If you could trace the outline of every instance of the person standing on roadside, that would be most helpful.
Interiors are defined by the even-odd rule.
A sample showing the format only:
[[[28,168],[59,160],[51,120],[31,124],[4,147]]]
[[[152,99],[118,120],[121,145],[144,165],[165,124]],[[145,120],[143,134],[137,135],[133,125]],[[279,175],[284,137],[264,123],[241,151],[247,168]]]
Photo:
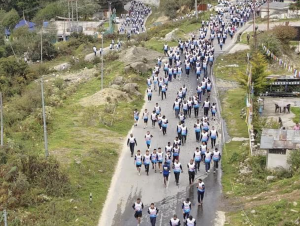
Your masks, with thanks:
[[[134,210],[135,211],[134,216],[137,220],[137,224],[138,222],[137,226],[140,226],[140,224],[142,216],[142,211],[144,207],[143,203],[142,203],[140,198],[137,198],[137,200],[133,205],[132,207]]]

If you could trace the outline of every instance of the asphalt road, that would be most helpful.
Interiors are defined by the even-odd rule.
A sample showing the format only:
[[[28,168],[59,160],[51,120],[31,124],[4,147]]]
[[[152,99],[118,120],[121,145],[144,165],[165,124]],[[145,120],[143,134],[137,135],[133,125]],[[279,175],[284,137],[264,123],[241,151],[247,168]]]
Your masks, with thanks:
[[[193,126],[197,119],[193,116],[185,121],[189,132],[186,145],[181,147],[180,160],[183,167],[184,171],[180,176],[180,182],[178,187],[175,183],[173,171],[170,175],[169,186],[165,188],[163,182],[163,176],[159,173],[155,173],[150,166],[149,176],[147,176],[143,166],[140,177],[134,164],[134,158],[131,158],[129,149],[124,142],[124,148],[122,152],[102,214],[99,222],[99,226],[109,225],[116,226],[132,226],[137,224],[133,214],[132,204],[140,197],[145,206],[141,226],[150,224],[147,212],[150,203],[154,202],[156,206],[160,211],[157,220],[157,226],[167,225],[171,217],[176,213],[183,222],[182,215],[181,205],[184,199],[189,197],[192,203],[192,208],[191,215],[196,218],[197,222],[201,225],[208,226],[214,225],[214,222],[221,194],[221,173],[220,169],[216,174],[211,173],[205,175],[204,164],[201,162],[200,171],[196,176],[195,182],[199,178],[203,178],[206,188],[203,206],[197,206],[197,193],[196,184],[189,187],[187,168],[187,164],[192,157],[196,147],[200,145],[196,141]],[[147,148],[144,137],[147,131],[150,131],[153,136],[150,152],[155,148],[161,147],[163,151],[168,142],[172,143],[177,134],[176,129],[178,121],[175,117],[173,106],[177,91],[185,84],[188,89],[187,97],[194,95],[196,92],[197,82],[195,73],[191,73],[189,77],[183,76],[182,81],[174,80],[169,84],[167,94],[167,99],[162,100],[158,93],[154,92],[151,102],[146,101],[144,107],[140,112],[145,108],[152,111],[157,102],[162,109],[162,114],[166,116],[169,121],[167,134],[164,136],[158,128],[151,128],[151,120],[148,124],[148,128],[144,129],[143,123],[141,118],[137,127],[133,127],[131,131],[137,140],[138,145],[135,150],[140,149],[143,156]],[[218,129],[219,135],[217,142],[217,147],[222,148],[220,143],[222,134],[220,119],[211,122],[210,126],[214,125]],[[222,49],[226,51],[232,47],[235,41],[228,38]],[[215,39],[215,59],[222,53]],[[216,92],[212,91],[210,101],[212,103],[216,102]],[[203,116],[203,109],[200,107],[199,116],[200,120]],[[244,25],[238,32],[246,28]],[[163,76],[162,69],[160,75]],[[207,146],[210,147],[210,141]],[[209,71],[209,78],[211,76]]]

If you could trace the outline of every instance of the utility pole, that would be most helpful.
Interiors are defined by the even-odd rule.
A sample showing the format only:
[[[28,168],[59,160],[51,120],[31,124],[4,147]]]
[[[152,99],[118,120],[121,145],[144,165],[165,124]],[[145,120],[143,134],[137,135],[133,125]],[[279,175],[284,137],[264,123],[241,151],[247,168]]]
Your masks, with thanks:
[[[253,0],[254,7],[253,16],[253,27],[254,41],[254,47],[256,51],[257,46],[256,31],[256,22],[255,24],[256,20],[256,7],[255,3],[256,5],[256,0]]]
[[[267,0],[267,15],[268,19],[267,24],[267,31],[269,31],[269,26],[270,18],[269,11],[270,13],[269,8],[269,4],[270,0]]]
[[[73,25],[74,19],[74,13],[73,0],[71,0],[71,7],[72,13],[72,17],[71,30],[73,28],[74,24]]]
[[[3,211],[4,225],[4,226],[8,226],[7,221],[7,213],[5,208]]]
[[[195,0],[195,7],[196,19],[198,19],[198,7],[197,0]]]
[[[41,58],[40,59],[42,64],[43,62],[43,25],[42,23],[41,36]]]
[[[1,114],[0,118],[1,122],[1,147],[3,147],[3,104],[2,91],[0,94],[0,109],[1,107],[0,111],[1,109]]]
[[[71,24],[70,17],[71,19],[70,8],[70,0],[68,0],[68,14],[69,28],[71,32],[71,25],[70,22]]]
[[[45,154],[46,159],[49,155],[48,148],[47,131],[46,119],[45,108],[44,95],[43,78],[41,78],[41,87],[42,103],[42,108],[43,118],[44,134],[44,138]]]
[[[102,59],[101,74],[101,90],[103,90],[103,86],[104,72],[104,58],[103,60],[104,56],[103,57],[104,53],[104,49],[103,44],[104,40],[103,42],[104,38],[104,32],[100,33],[102,34],[102,48],[101,59],[102,57],[101,61]]]
[[[78,0],[76,0],[76,11],[77,25],[77,34],[79,31],[79,22],[78,9]]]

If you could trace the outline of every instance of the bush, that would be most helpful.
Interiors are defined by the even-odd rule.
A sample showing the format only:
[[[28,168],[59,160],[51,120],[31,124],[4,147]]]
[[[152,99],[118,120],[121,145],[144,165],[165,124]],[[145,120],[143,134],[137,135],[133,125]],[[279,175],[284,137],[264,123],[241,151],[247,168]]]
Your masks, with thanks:
[[[272,31],[281,42],[285,44],[286,44],[290,43],[288,42],[295,38],[297,34],[297,30],[293,27],[289,26],[278,25],[273,28]]]
[[[294,150],[293,152],[292,150],[288,160],[288,164],[290,164],[292,172],[295,173],[299,172],[300,170],[300,150]]]
[[[119,59],[119,54],[118,53],[114,51],[112,51],[108,52],[105,56],[104,54],[104,60],[107,61],[114,61]]]
[[[262,49],[262,44],[263,44],[272,52],[277,56],[281,54],[281,43],[279,39],[277,37],[273,32],[265,32],[261,34],[260,34],[258,38],[258,45],[263,53],[265,53]]]

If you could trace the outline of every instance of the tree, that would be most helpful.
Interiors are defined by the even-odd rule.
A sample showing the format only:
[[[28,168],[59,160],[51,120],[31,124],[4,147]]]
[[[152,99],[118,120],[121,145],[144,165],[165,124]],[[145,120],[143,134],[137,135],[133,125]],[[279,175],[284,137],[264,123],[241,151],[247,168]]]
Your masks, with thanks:
[[[57,3],[59,2],[54,2],[47,5],[46,6],[46,7],[38,11],[38,12],[33,20],[35,22],[38,24],[42,24],[44,20],[45,21],[46,21],[56,17],[57,16],[61,16],[64,14],[65,6],[62,4]]]
[[[94,0],[80,0],[82,1],[78,1],[78,13],[80,17],[84,18],[84,20],[86,20],[96,12],[99,11],[100,7],[99,3],[98,5]],[[74,9],[75,7],[75,2],[74,4]]]
[[[254,93],[255,95],[259,95],[260,93],[264,92],[268,84],[267,78],[265,78],[269,75],[266,72],[267,67],[267,63],[265,57],[259,52],[255,52],[253,55],[251,62],[252,68],[251,70],[252,74],[252,81],[254,84]]]
[[[295,38],[297,34],[297,30],[293,27],[289,26],[278,25],[273,28],[272,31],[283,44],[288,44],[289,42],[290,41]]]
[[[11,30],[15,27],[15,25],[19,22],[20,18],[16,10],[15,9],[11,9],[10,11],[5,14],[3,19],[2,22],[3,26]]]

